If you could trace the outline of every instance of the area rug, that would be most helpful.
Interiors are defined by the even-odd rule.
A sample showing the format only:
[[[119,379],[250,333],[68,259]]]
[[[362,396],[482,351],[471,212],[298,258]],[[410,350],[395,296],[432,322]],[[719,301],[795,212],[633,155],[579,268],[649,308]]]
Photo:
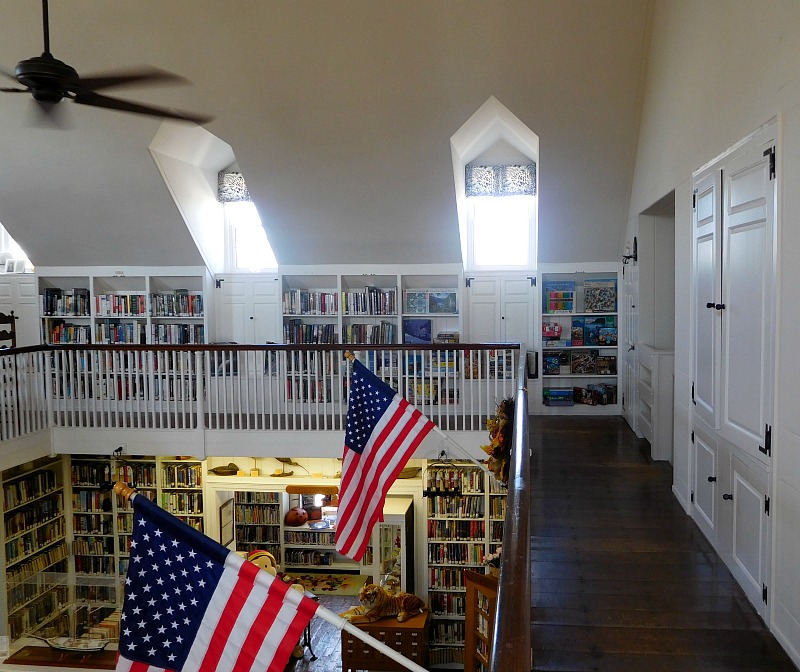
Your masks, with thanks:
[[[48,667],[73,668],[84,670],[98,669],[103,670],[114,670],[116,662],[116,651],[106,651],[74,654],[61,652],[42,646],[24,646],[7,658],[2,664],[35,666],[40,669]]]
[[[288,574],[294,581],[300,583],[306,590],[316,594],[350,596],[357,595],[360,589],[367,583],[368,575],[346,574]]]

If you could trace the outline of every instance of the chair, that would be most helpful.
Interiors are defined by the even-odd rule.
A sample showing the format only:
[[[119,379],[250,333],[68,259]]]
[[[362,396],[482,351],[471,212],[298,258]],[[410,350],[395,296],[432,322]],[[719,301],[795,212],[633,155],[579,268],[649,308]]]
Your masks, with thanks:
[[[9,314],[7,314],[0,312],[0,348],[15,348],[17,344],[16,335],[16,324],[17,316],[14,315],[13,309]]]

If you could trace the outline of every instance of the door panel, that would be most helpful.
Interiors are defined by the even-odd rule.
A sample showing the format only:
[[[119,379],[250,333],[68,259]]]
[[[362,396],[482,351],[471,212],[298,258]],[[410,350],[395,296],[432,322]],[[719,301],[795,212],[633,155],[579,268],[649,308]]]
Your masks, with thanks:
[[[760,475],[735,456],[731,457],[731,479],[733,499],[724,503],[732,506],[732,528],[731,571],[760,615],[766,619],[766,606],[762,597],[762,587],[766,584],[768,532],[768,520],[765,512],[766,484],[766,474]]]
[[[716,546],[717,526],[717,511],[716,506],[717,484],[717,447],[714,441],[710,437],[695,429],[694,456],[694,495],[693,518],[712,544]]]
[[[696,186],[696,204],[693,220],[694,227],[693,298],[693,377],[695,413],[713,428],[718,428],[719,368],[719,348],[721,332],[721,312],[713,307],[721,303],[720,244],[720,199],[721,171],[716,170],[698,182]]]
[[[764,155],[761,144],[726,162],[724,186],[723,251],[723,316],[721,382],[726,392],[721,410],[720,431],[724,437],[760,461],[768,459],[757,448],[764,445],[766,425],[771,423],[773,373],[774,293],[774,219],[775,181],[770,179],[770,159]]]

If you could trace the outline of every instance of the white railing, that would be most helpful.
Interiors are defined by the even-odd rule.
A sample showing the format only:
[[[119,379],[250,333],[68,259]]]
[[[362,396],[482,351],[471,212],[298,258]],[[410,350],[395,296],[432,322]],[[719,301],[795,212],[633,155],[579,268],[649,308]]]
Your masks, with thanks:
[[[0,355],[0,440],[10,439],[51,427],[190,430],[201,429],[340,431],[344,429],[351,364],[343,355],[348,348],[367,366],[445,430],[485,430],[485,419],[493,414],[497,401],[515,393],[520,350],[517,344],[452,344],[437,346],[386,346],[358,349],[354,346],[47,346],[19,349]]]

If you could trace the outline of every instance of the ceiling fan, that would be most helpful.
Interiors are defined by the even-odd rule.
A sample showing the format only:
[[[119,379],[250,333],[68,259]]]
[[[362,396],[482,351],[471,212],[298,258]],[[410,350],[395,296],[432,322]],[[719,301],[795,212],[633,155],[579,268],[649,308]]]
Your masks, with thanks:
[[[23,60],[17,64],[13,73],[2,71],[5,75],[15,80],[25,88],[0,88],[1,92],[30,93],[47,115],[51,114],[56,104],[66,98],[80,104],[159,117],[190,121],[199,124],[207,123],[212,117],[147,105],[99,94],[99,90],[144,83],[180,82],[186,80],[178,75],[155,68],[101,73],[86,77],[80,77],[74,68],[53,56],[50,52],[48,0],[42,0],[44,51],[42,55]]]

